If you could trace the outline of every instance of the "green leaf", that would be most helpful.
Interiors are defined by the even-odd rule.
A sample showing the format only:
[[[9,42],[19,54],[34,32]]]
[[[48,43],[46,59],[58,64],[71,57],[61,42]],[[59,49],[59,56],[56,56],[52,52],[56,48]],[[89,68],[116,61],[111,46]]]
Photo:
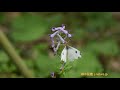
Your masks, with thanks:
[[[72,39],[73,40],[75,41],[76,39],[76,41],[82,39],[86,37],[86,31],[85,30],[81,28],[78,28],[74,30],[73,33],[74,33]]]
[[[90,72],[88,73],[102,72],[103,70],[101,65],[98,60],[96,56],[97,55],[92,52],[87,50],[84,50],[84,52],[82,52],[82,58],[79,59],[74,61],[73,63],[74,65],[71,70],[67,73],[66,74],[65,78],[66,77],[71,78],[75,78],[82,77],[81,74],[81,73],[85,73]]]
[[[11,24],[12,30],[11,37],[16,41],[29,41],[37,39],[43,36],[47,30],[47,28],[48,28],[46,23],[42,17],[40,16],[30,14],[26,13],[28,14],[24,14],[20,16],[19,16],[12,20]]]
[[[88,13],[88,15],[86,17],[88,18],[88,22],[86,24],[86,28],[90,30],[90,31],[94,31],[98,30],[96,31],[100,30],[104,30],[105,28],[109,28],[115,26],[113,25],[117,24],[113,17],[112,18],[112,13],[107,13],[109,12],[105,13],[106,12],[102,13],[104,12],[99,13],[101,12],[97,13]]]
[[[101,53],[107,55],[115,55],[119,54],[119,48],[116,41],[114,40],[103,40],[105,41],[93,42],[89,43],[87,47],[86,48],[95,52],[96,53]]]
[[[120,73],[119,72],[115,72],[108,71],[107,70],[108,76],[105,77],[107,78],[120,78]]]
[[[6,17],[5,17],[4,13],[0,12],[0,23],[3,23],[4,22]]]
[[[5,52],[1,51],[0,52],[0,63],[4,63],[8,62],[9,58]]]
[[[56,57],[52,59],[46,56],[41,54],[39,57],[34,63],[35,66],[34,67],[35,72],[37,77],[45,77],[49,75],[50,75],[51,72],[53,72],[57,71],[57,68],[60,63],[58,59],[57,57],[56,59]]]
[[[55,14],[46,18],[46,22],[50,25],[48,26],[51,27],[50,29],[53,27],[58,27],[55,25],[61,26],[62,23],[61,22],[63,17],[61,13],[57,14]]]

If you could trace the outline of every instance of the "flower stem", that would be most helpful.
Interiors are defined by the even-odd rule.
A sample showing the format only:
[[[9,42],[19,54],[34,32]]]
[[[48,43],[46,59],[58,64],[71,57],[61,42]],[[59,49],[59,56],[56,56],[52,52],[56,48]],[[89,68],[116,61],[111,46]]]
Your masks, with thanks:
[[[22,75],[26,78],[33,78],[33,74],[27,67],[20,56],[19,56],[15,50],[15,49],[10,42],[0,27],[0,43],[3,47],[7,53],[10,57],[13,62],[19,70]]]

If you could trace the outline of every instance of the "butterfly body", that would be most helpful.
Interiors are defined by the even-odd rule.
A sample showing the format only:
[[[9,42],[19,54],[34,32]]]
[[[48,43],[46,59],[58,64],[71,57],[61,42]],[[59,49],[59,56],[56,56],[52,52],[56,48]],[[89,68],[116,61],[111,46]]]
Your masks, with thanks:
[[[76,59],[81,58],[81,56],[80,51],[75,48],[72,47],[67,45],[67,47],[66,45],[61,54],[61,60],[65,62],[68,60],[70,61],[74,61]]]

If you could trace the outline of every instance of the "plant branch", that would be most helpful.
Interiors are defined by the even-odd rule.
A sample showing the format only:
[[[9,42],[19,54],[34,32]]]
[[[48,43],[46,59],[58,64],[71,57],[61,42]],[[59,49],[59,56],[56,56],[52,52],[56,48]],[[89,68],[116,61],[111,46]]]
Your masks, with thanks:
[[[33,78],[33,74],[27,67],[20,56],[19,56],[15,50],[15,49],[10,42],[6,36],[1,28],[0,29],[0,43],[8,54],[11,58],[11,59],[16,66],[19,70],[22,75],[27,78]]]

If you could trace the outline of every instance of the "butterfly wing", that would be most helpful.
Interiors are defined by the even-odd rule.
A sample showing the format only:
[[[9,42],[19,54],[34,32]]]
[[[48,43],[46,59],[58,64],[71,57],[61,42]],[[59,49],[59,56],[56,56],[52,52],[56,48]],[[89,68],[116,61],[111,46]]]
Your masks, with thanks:
[[[66,62],[67,58],[67,52],[66,45],[61,54],[61,60],[65,62]]]
[[[80,51],[75,48],[74,48],[70,46],[69,45],[67,49],[68,53],[68,60],[73,61],[76,59],[81,58]]]

